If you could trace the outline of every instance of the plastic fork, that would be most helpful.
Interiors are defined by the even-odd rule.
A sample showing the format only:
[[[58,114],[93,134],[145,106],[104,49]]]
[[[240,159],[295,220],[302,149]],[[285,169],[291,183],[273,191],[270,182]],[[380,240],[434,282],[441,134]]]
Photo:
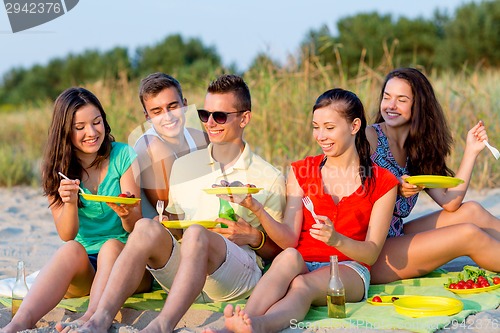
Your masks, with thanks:
[[[497,160],[500,158],[500,151],[496,148],[490,145],[487,140],[485,140],[483,141],[486,146],[491,152]]]
[[[156,204],[156,209],[159,215],[159,222],[161,223],[163,219],[164,205],[164,201],[162,200],[158,200]]]
[[[57,173],[62,177],[67,180],[72,180],[63,174],[64,173],[59,172]],[[82,194],[85,194],[84,190],[79,186],[79,189]]]
[[[307,210],[309,210],[313,217],[317,224],[318,223],[322,223],[317,217],[316,213],[314,211],[314,206],[311,200],[307,195],[306,197],[302,198],[303,203]]]

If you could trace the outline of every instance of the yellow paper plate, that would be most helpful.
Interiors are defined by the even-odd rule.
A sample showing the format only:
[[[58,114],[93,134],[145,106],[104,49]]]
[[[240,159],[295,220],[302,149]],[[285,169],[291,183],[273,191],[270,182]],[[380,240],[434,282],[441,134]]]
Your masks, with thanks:
[[[459,294],[471,294],[485,292],[491,291],[496,289],[500,287],[500,284],[496,284],[498,285],[492,285],[488,287],[479,288],[465,289],[456,289],[444,288],[454,293]]]
[[[409,296],[396,300],[393,304],[397,312],[404,315],[412,317],[441,316],[446,316],[453,315],[459,312],[463,309],[463,304],[460,300],[448,297],[432,296]]]
[[[408,297],[411,295],[376,295],[367,299],[367,303],[378,306],[382,306],[393,305],[393,301],[392,298],[394,297],[399,299],[404,297]],[[373,299],[375,296],[379,296],[381,298],[382,302],[374,302]]]
[[[216,188],[202,189],[208,194],[225,194],[229,195],[236,194],[253,194],[257,193],[262,190],[262,188],[242,187],[214,187]]]
[[[420,175],[416,176],[411,176],[404,179],[409,183],[414,185],[423,186],[427,188],[451,188],[456,186],[464,182],[462,179],[454,177],[443,176],[429,175]]]
[[[165,221],[161,222],[163,226],[168,227],[166,228],[182,229],[186,228],[194,224],[197,224],[202,226],[206,228],[212,228],[216,227],[219,223],[219,222],[204,220],[178,220],[176,221]]]
[[[90,201],[107,202],[113,203],[128,204],[133,204],[141,200],[140,198],[132,198],[113,196],[106,196],[100,195],[86,194],[80,193],[81,196],[86,200]]]

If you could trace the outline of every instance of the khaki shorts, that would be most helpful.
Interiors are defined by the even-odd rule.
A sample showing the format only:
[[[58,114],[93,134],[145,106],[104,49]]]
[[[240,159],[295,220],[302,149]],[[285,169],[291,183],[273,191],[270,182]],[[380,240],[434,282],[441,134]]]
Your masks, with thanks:
[[[202,303],[228,301],[236,299],[242,299],[248,297],[263,274],[257,264],[255,252],[247,246],[239,246],[220,235],[225,240],[226,246],[226,259],[217,270],[207,277],[202,292],[195,302]],[[165,266],[158,269],[147,268],[152,274],[156,280],[167,293],[171,287],[181,260],[181,244],[172,237],[173,243],[172,254]]]

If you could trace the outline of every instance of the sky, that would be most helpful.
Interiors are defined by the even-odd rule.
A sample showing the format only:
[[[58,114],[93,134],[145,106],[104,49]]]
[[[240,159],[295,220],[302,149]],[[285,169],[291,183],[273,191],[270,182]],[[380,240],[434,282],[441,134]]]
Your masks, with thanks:
[[[430,19],[437,8],[452,15],[457,7],[477,0],[421,0],[417,1],[369,0],[340,1],[336,0],[231,0],[193,0],[189,1],[153,0],[80,0],[76,6],[65,14],[49,22],[24,31],[13,33],[9,21],[5,7],[0,8],[0,77],[14,67],[28,68],[36,64],[46,65],[52,58],[63,58],[70,53],[77,54],[89,49],[105,51],[118,46],[128,48],[131,55],[139,47],[155,45],[169,35],[179,33],[185,38],[200,38],[204,45],[215,47],[225,65],[235,64],[239,70],[245,70],[258,53],[264,52],[284,64],[288,55],[294,55],[309,30],[317,30],[325,24],[335,34],[337,20],[362,13],[375,12],[382,14],[390,14],[395,18],[402,16],[412,19],[419,17]]]

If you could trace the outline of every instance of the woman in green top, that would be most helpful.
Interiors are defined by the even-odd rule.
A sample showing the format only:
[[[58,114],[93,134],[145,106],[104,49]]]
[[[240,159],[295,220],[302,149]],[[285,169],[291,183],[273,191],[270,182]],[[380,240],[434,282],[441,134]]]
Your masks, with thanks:
[[[117,196],[123,193],[133,194],[138,197],[140,193],[139,187],[134,178],[133,169],[137,167],[136,156],[132,149],[124,144],[115,142],[101,104],[94,94],[83,88],[68,88],[55,101],[53,116],[42,166],[42,181],[44,193],[48,198],[57,231],[61,239],[66,242],[54,255],[49,262],[42,270],[11,323],[4,328],[1,332],[15,332],[32,327],[64,297],[79,297],[91,294],[88,310],[79,321],[86,321],[94,312],[113,266],[137,220],[141,218],[140,204],[122,205],[88,201],[79,196],[79,185],[86,193],[113,196]],[[151,278],[146,274],[137,291],[146,291],[151,285]],[[67,175],[71,180],[62,179],[58,172]]]

